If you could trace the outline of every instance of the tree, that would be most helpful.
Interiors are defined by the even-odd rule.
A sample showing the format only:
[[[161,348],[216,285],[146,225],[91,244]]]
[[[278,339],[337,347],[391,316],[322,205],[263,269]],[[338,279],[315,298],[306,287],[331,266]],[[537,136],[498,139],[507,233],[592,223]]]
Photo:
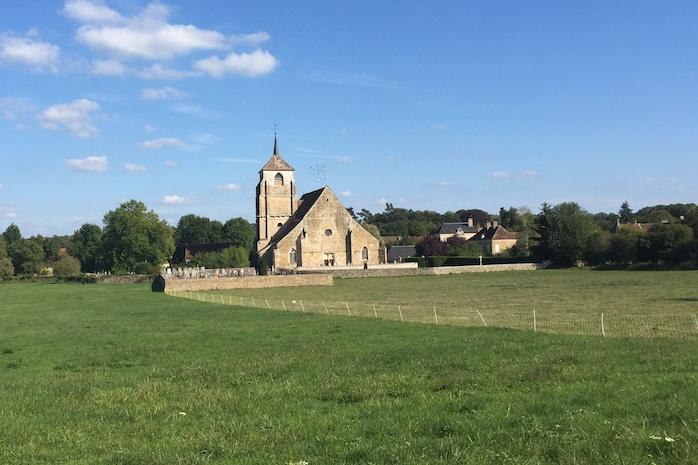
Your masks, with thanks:
[[[620,210],[619,208],[618,217],[619,215],[621,221],[625,223],[629,223],[631,220],[633,216],[633,211],[630,207],[628,202],[624,201],[621,205]]]
[[[375,225],[366,223],[362,223],[361,226],[373,236],[380,241],[381,241],[381,233],[379,228]]]
[[[194,257],[191,263],[196,266],[202,266],[206,268],[231,268],[248,267],[250,263],[249,260],[249,250],[242,247],[229,247],[217,252],[206,252],[198,254]]]
[[[181,217],[175,229],[175,243],[180,246],[188,244],[212,243],[224,241],[224,225],[218,221],[213,221],[208,218],[190,214]]]
[[[468,241],[461,237],[453,236],[447,239],[447,254],[452,256],[469,257],[476,257],[482,254],[482,249],[478,244]]]
[[[44,266],[44,255],[43,242],[40,238],[32,237],[34,238],[16,240],[7,246],[7,250],[8,254],[12,260],[15,272],[22,274],[38,274]]]
[[[467,222],[469,218],[473,218],[475,225],[482,225],[491,220],[490,214],[482,210],[478,209],[469,209],[465,210],[459,210],[455,212],[458,216],[462,222]]]
[[[65,277],[76,276],[80,274],[81,269],[81,265],[78,259],[74,257],[68,255],[64,255],[57,260],[53,265],[53,271],[55,276],[60,277]]]
[[[102,229],[97,225],[85,223],[72,236],[72,244],[69,250],[70,254],[77,258],[81,262],[82,271],[94,273],[104,269],[102,234]]]
[[[573,202],[565,202],[552,207],[545,203],[536,219],[536,230],[540,236],[538,251],[542,257],[549,260],[557,266],[572,266],[582,258],[590,236],[597,228],[590,214]]]
[[[639,248],[641,241],[646,235],[642,232],[631,230],[622,230],[610,236],[608,258],[613,262],[619,264],[629,264],[638,261],[640,256]]]
[[[499,220],[501,225],[505,228],[513,231],[517,223],[519,215],[518,209],[514,207],[511,207],[508,209],[501,207],[499,211]]]
[[[9,246],[13,243],[23,238],[18,226],[13,223],[8,226],[3,234],[3,236],[7,246]]]
[[[609,253],[611,236],[609,232],[605,230],[599,230],[590,235],[587,242],[584,258],[590,265],[599,265],[605,263],[609,258]]]
[[[668,210],[660,208],[655,208],[648,211],[642,218],[643,222],[656,223],[663,223],[676,222],[677,220]]]
[[[0,281],[7,279],[14,275],[14,267],[11,260],[7,254],[6,246],[5,241],[2,235],[0,235]]]
[[[682,250],[686,244],[690,242],[693,238],[693,231],[687,225],[681,224],[659,224],[653,226],[648,233],[647,237],[649,244],[649,257],[652,261],[657,262],[661,260],[673,261],[678,262],[684,259],[678,252]]]
[[[417,242],[416,246],[416,251],[417,255],[422,256],[443,256],[447,254],[447,244],[441,241],[438,235],[430,235]]]
[[[159,267],[170,259],[175,248],[172,228],[153,211],[148,211],[144,203],[134,200],[122,204],[114,210],[107,213],[104,218],[104,228],[102,237],[104,257],[106,266],[116,273],[151,273],[157,271]]]
[[[72,245],[72,239],[68,236],[53,236],[45,238],[44,244],[45,260],[48,262],[53,262],[57,260],[62,256],[65,255]]]
[[[234,247],[241,247],[248,251],[252,250],[255,234],[253,227],[248,221],[239,217],[230,219],[223,225],[223,241],[231,243]]]

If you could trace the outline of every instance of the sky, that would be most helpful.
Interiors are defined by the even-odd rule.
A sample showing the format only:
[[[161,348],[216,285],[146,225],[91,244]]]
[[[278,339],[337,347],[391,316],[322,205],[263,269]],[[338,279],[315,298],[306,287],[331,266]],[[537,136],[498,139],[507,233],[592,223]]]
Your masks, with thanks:
[[[4,0],[0,22],[0,230],[16,222],[24,234],[70,234],[85,222],[101,224],[104,213],[131,199],[140,200],[173,225],[188,212],[221,220],[241,216],[254,222],[254,195],[259,170],[272,153],[275,126],[282,156],[295,168],[299,194],[329,184],[347,206],[381,212],[388,201],[399,207],[442,211],[477,208],[496,213],[500,207],[527,206],[536,211],[543,202],[575,201],[591,212],[616,211],[625,199],[636,209],[653,204],[698,201],[698,1],[395,1],[305,0],[301,2],[212,0],[153,2],[137,0]]]

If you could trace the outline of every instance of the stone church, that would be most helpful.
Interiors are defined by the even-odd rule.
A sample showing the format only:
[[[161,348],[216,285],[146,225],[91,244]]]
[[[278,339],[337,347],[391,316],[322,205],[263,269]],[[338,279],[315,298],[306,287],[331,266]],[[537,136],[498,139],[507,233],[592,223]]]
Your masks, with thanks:
[[[354,220],[329,186],[305,194],[297,199],[294,169],[279,154],[275,136],[273,155],[259,172],[259,182],[256,189],[257,251],[259,260],[276,269],[294,269],[298,267],[365,266],[379,264],[379,241]]]

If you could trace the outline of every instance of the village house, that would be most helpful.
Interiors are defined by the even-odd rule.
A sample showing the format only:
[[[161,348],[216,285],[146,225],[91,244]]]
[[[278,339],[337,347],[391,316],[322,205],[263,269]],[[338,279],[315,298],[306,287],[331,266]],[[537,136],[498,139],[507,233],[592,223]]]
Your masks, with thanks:
[[[450,237],[458,237],[467,240],[474,236],[479,230],[479,228],[474,226],[474,222],[473,218],[468,218],[468,222],[442,223],[437,232],[439,238],[442,242],[446,242]]]
[[[518,234],[509,231],[495,221],[491,225],[489,222],[472,237],[468,241],[478,244],[481,248],[484,254],[489,255],[496,255],[514,247],[518,241]]]

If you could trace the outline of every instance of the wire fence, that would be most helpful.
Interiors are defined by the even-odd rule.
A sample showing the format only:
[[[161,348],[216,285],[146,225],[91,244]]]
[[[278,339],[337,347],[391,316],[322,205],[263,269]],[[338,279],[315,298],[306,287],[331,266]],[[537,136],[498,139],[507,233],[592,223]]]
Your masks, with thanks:
[[[534,309],[530,311],[485,309],[472,309],[452,307],[444,308],[394,304],[355,302],[338,302],[273,299],[196,291],[173,290],[165,293],[175,297],[222,305],[259,308],[268,310],[323,314],[329,316],[359,317],[442,325],[507,328],[545,333],[579,335],[595,335],[605,337],[636,337],[649,338],[660,337],[683,338],[698,338],[698,314],[671,315],[667,314],[656,314],[583,313],[557,312]]]

